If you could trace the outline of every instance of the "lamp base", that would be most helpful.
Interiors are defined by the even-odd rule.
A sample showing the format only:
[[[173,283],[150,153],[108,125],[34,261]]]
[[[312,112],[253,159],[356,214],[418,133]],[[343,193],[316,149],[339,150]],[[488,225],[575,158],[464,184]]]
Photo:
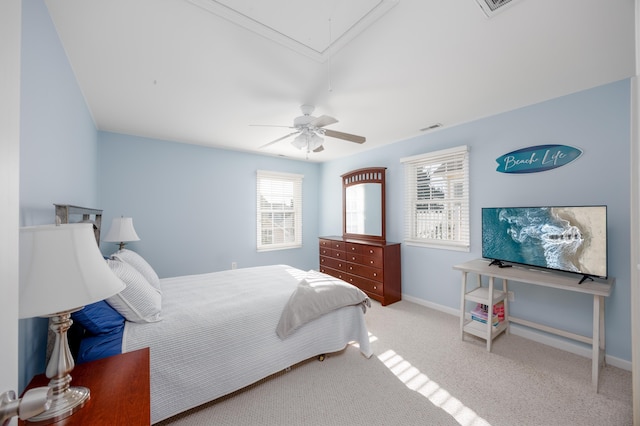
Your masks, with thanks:
[[[41,425],[49,424],[60,420],[69,417],[83,407],[90,397],[90,392],[88,388],[80,386],[70,386],[72,379],[70,373],[73,369],[75,364],[68,345],[67,332],[72,323],[71,313],[78,309],[73,309],[68,311],[57,313],[50,316],[51,320],[50,329],[54,332],[56,337],[52,354],[46,368],[46,375],[50,380],[47,386],[52,389],[52,402],[50,408],[37,416],[27,419],[30,423]]]
[[[83,407],[90,398],[90,392],[88,388],[79,386],[71,386],[61,393],[53,396],[53,399],[50,408],[37,416],[29,418],[27,421],[35,425],[46,425],[60,420],[70,416]]]

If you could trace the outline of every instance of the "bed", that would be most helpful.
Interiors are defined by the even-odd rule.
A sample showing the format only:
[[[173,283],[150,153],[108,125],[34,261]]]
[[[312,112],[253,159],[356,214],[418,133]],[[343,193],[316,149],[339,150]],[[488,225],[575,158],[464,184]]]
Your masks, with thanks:
[[[275,265],[161,279],[139,255],[125,249],[107,260],[115,273],[128,285],[125,291],[136,291],[134,295],[120,294],[76,312],[73,317],[84,329],[77,356],[78,363],[149,346],[151,370],[151,421],[155,423],[240,389],[307,359],[344,349],[351,342],[356,342],[362,354],[368,358],[372,355],[364,314],[370,303],[365,294],[355,287],[320,272],[300,270],[286,265]]]

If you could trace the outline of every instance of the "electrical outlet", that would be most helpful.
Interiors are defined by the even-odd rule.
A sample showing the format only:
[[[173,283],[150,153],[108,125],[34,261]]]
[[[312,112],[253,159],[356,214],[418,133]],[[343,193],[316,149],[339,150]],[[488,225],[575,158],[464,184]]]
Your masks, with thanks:
[[[231,265],[231,269],[237,269],[237,262],[232,262]]]
[[[508,291],[508,301],[510,302],[514,302],[515,300],[515,296],[513,291]]]

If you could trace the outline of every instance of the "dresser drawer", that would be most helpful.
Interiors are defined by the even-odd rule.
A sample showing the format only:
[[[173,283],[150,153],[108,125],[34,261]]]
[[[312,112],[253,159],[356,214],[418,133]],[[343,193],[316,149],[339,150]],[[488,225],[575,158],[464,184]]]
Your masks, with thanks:
[[[344,252],[345,250],[346,243],[342,241],[334,240],[320,239],[320,246],[321,248],[325,247]]]
[[[383,257],[383,253],[384,251],[382,247],[372,246],[362,246],[361,250],[361,254],[365,256],[374,257],[380,259],[384,258]]]
[[[384,278],[383,269],[375,268],[363,265],[353,263],[349,262],[347,265],[346,271],[352,274],[360,276],[374,281],[383,282]]]
[[[347,264],[345,260],[331,257],[324,256],[320,256],[320,267],[326,267],[339,270],[341,271],[345,271],[346,269],[346,264]]]
[[[330,257],[336,259],[344,260],[346,258],[345,253],[346,252],[327,248],[320,248],[320,254],[321,256]]]
[[[350,262],[372,267],[379,268],[383,268],[383,260],[382,258],[366,256],[358,254],[355,254],[348,252],[346,254],[346,260]]]
[[[383,257],[383,247],[373,246],[368,245],[364,244],[350,243],[346,243],[346,252],[350,254],[360,254],[366,256],[374,257],[382,259]]]
[[[360,254],[363,247],[366,247],[361,244],[350,243],[346,243],[346,247],[345,248],[346,252],[354,254]]]
[[[327,240],[323,238],[320,238],[320,248],[329,248],[335,250],[344,251],[346,245],[344,241],[332,240]]]
[[[333,276],[333,277],[347,281],[346,277],[349,275],[342,271],[331,268],[326,267],[321,265],[319,268],[319,271],[326,274]]]
[[[346,274],[346,278],[341,278],[345,281],[355,286],[368,293],[371,293],[380,296],[384,295],[384,287],[381,282],[369,280],[359,276],[348,274]]]

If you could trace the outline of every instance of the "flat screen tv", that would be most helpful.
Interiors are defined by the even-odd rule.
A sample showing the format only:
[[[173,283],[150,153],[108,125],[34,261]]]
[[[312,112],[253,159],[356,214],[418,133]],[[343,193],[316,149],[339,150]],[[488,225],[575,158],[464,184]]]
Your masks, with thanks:
[[[510,266],[511,263],[584,275],[580,282],[593,277],[607,278],[607,206],[548,206],[546,207],[502,207],[482,208],[482,257],[501,267]]]

